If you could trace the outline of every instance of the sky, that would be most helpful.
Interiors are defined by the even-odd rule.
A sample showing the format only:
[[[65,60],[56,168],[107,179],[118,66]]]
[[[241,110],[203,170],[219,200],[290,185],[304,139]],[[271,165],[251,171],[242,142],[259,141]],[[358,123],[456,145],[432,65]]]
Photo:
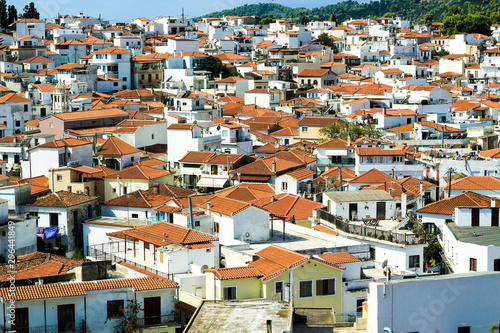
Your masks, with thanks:
[[[52,19],[57,17],[58,14],[66,14],[75,15],[81,12],[86,16],[98,17],[100,13],[104,20],[108,20],[112,23],[117,22],[129,22],[138,17],[145,17],[153,19],[159,16],[181,16],[183,6],[186,17],[194,17],[225,9],[231,9],[242,5],[262,2],[277,3],[292,7],[301,7],[312,8],[338,2],[338,0],[331,1],[313,0],[281,0],[277,1],[253,0],[168,0],[81,0],[33,0],[42,18]],[[20,0],[7,0],[8,5],[16,5],[18,13],[22,13],[24,6],[32,0],[18,1]]]

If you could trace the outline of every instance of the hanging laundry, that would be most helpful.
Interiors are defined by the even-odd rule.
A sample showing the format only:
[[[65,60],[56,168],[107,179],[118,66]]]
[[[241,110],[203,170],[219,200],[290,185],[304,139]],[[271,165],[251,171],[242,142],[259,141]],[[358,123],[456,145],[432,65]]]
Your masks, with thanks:
[[[45,239],[45,228],[43,227],[36,227],[36,233],[37,237],[39,237],[43,239]]]
[[[46,227],[45,230],[45,238],[48,239],[55,238],[57,234],[58,228],[59,227]]]

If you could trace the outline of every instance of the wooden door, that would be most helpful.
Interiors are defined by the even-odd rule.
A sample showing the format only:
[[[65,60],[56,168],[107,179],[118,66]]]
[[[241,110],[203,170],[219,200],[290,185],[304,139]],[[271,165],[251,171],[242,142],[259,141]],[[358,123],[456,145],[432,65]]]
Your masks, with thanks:
[[[377,202],[376,207],[376,218],[379,220],[383,220],[385,219],[386,211],[386,203],[384,202]]]
[[[29,333],[29,319],[28,308],[16,308],[15,313],[15,321],[13,326],[12,324],[12,328],[15,332],[20,333]]]
[[[147,298],[144,298],[144,324],[147,325],[152,325],[161,323],[161,298],[159,297],[151,297]]]
[[[58,305],[57,311],[58,315],[57,319],[58,321],[58,332],[74,332],[75,330],[75,305],[73,304],[67,304],[65,305]]]

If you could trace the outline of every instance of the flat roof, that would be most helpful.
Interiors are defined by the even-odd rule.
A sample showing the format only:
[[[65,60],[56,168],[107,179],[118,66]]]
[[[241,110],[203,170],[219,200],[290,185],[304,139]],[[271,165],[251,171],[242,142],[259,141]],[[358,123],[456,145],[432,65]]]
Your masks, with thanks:
[[[492,245],[500,248],[500,227],[489,227],[487,226],[483,227],[462,226],[458,226],[453,222],[447,222],[446,224],[450,230],[453,234],[459,241],[483,246],[488,246]]]
[[[275,301],[221,301],[215,302],[204,301],[192,318],[189,325],[186,327],[186,331],[203,333],[238,332],[267,333],[266,320],[272,320],[272,332],[284,332],[292,330],[292,325],[293,311],[291,307],[288,303],[282,303]]]
[[[131,227],[145,225],[145,219],[122,218],[112,217],[104,217],[103,216],[90,220],[84,221],[83,223],[100,225],[104,225],[122,227]]]
[[[317,253],[319,248],[322,254],[324,252],[332,252],[331,249],[354,246],[370,247],[368,244],[363,244],[359,241],[347,239],[342,237],[335,236],[325,233],[325,238],[316,237],[295,231],[290,229],[292,226],[287,222],[285,227],[286,231],[285,240],[283,240],[282,226],[283,222],[275,220],[274,225],[273,237],[270,238],[269,241],[256,243],[246,243],[243,245],[234,244],[236,245],[223,246],[245,254],[252,255],[274,244],[284,248],[306,254]],[[335,238],[335,242],[327,239],[331,237]],[[314,231],[316,230],[305,228],[309,231]],[[319,231],[316,231],[320,235],[323,233]],[[357,253],[351,253],[355,255]]]

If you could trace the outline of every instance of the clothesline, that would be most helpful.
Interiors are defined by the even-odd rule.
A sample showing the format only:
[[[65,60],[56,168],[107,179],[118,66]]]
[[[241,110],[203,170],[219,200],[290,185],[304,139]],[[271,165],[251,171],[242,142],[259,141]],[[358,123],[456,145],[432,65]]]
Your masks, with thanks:
[[[48,239],[55,238],[57,234],[59,228],[57,227],[36,227],[36,233],[37,237],[39,237],[43,239]]]

